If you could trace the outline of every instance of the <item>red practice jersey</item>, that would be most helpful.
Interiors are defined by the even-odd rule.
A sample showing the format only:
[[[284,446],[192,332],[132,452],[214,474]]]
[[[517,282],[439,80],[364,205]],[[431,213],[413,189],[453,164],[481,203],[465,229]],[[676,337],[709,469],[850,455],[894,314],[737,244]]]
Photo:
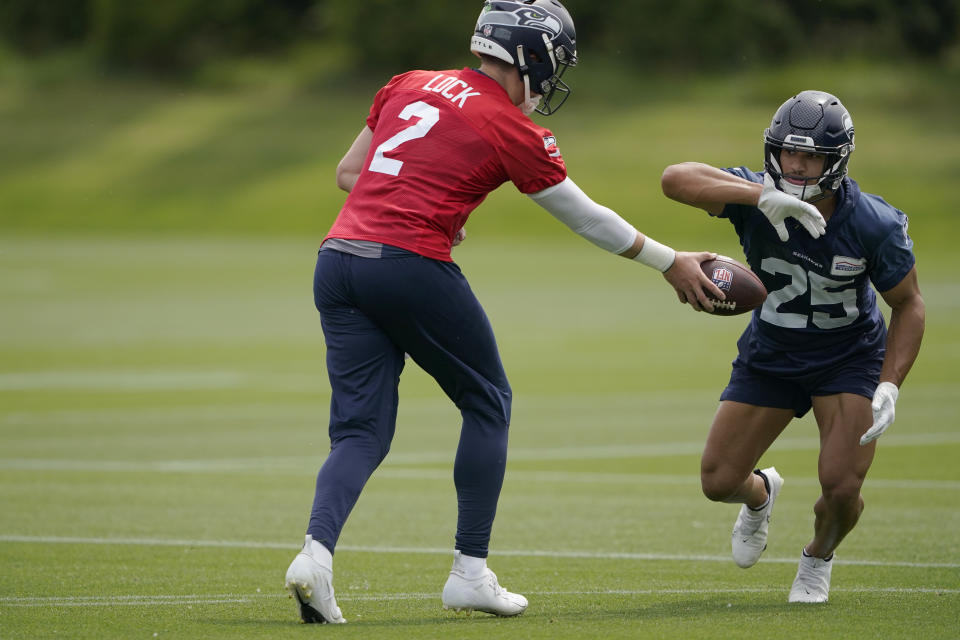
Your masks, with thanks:
[[[567,172],[553,135],[523,114],[497,82],[474,69],[440,71],[412,71],[395,77],[378,92],[366,121],[374,136],[358,179],[327,237],[371,241],[396,246],[436,260],[451,261],[452,239],[470,215],[489,193],[509,179],[524,193],[534,193],[564,181]]]

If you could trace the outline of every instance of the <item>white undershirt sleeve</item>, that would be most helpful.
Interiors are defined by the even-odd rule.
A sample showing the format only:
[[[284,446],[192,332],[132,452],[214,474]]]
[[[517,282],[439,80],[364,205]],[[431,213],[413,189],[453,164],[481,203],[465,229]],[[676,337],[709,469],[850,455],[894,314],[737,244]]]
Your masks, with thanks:
[[[633,226],[612,210],[593,201],[568,177],[563,182],[538,192],[528,194],[531,199],[576,233],[599,247],[616,254],[620,254],[632,247],[636,239],[637,231]]]

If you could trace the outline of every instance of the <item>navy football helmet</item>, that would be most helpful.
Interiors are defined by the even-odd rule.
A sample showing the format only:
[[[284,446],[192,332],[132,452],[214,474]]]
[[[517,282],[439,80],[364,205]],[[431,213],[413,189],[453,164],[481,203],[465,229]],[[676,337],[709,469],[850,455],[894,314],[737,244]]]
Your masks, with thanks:
[[[764,170],[771,175],[780,190],[808,202],[814,202],[828,197],[839,188],[842,180],[847,174],[847,166],[854,148],[854,128],[851,116],[847,110],[835,96],[822,91],[806,90],[789,99],[780,106],[764,134]],[[826,155],[824,167],[815,185],[795,184],[783,179],[780,161],[780,156],[783,149]],[[796,179],[805,176],[789,176]]]
[[[542,96],[536,112],[549,116],[558,109],[570,94],[570,88],[560,79],[567,68],[577,64],[575,27],[569,13],[558,0],[486,0],[476,25],[470,48],[472,52],[498,58],[515,66],[524,82],[526,102],[530,103],[530,90]]]

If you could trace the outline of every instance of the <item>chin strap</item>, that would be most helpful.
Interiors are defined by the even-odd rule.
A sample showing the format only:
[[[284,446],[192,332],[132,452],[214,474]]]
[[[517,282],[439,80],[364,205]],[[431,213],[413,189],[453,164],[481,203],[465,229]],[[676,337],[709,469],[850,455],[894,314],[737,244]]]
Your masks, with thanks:
[[[779,182],[782,191],[797,198],[806,202],[814,202],[825,197],[819,184],[809,185],[794,185],[788,181],[781,175]]]
[[[529,76],[524,75],[524,100],[520,107],[523,113],[528,116],[537,111],[543,96],[532,96],[530,92],[529,81]]]
[[[523,80],[524,90],[523,102],[518,106],[525,115],[530,116],[539,107],[540,98],[534,98],[531,96],[529,75],[529,68],[526,63],[524,53],[524,49],[522,45],[517,45],[517,52],[518,70]]]

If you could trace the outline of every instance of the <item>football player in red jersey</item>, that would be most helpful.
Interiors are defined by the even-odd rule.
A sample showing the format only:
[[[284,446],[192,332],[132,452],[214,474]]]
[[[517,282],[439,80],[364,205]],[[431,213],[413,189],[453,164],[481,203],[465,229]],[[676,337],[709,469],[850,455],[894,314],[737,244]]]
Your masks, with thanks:
[[[332,588],[332,554],[343,526],[366,481],[387,454],[394,432],[398,403],[398,384],[406,353],[437,382],[462,413],[462,428],[454,466],[458,513],[453,566],[442,593],[443,607],[512,616],[524,612],[528,600],[501,587],[486,563],[489,539],[504,474],[512,396],[488,319],[451,256],[451,246],[463,239],[466,219],[489,193],[507,180],[574,231],[601,248],[658,269],[681,298],[700,310],[712,310],[709,296],[723,300],[723,293],[701,272],[700,263],[716,254],[678,252],[645,236],[613,211],[592,201],[568,177],[555,137],[528,117],[534,110],[546,116],[558,109],[570,93],[560,76],[577,62],[575,30],[569,14],[557,0],[486,1],[469,47],[481,58],[479,69],[409,72],[395,77],[377,93],[364,127],[338,166],[337,183],[349,195],[318,254],[313,288],[327,347],[327,367],[332,391],[329,430],[332,448],[318,475],[305,544],[286,572],[286,585],[299,604],[303,622],[344,622]]]

